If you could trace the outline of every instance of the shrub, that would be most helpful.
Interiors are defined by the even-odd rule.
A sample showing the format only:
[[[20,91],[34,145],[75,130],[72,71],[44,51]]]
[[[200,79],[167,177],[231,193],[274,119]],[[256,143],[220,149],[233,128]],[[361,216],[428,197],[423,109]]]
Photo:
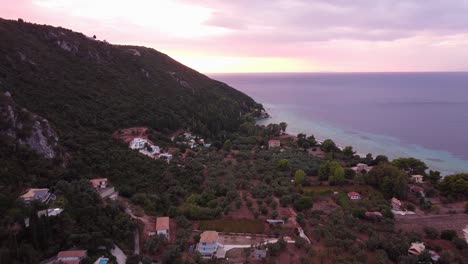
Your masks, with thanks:
[[[441,239],[448,240],[452,240],[457,237],[457,234],[455,230],[443,230],[440,235]]]
[[[424,227],[424,231],[426,235],[427,238],[433,239],[437,239],[439,237],[439,233],[437,229],[432,227]]]
[[[456,237],[452,239],[452,241],[454,245],[455,245],[457,249],[462,250],[468,248],[468,244],[467,243],[464,239]]]

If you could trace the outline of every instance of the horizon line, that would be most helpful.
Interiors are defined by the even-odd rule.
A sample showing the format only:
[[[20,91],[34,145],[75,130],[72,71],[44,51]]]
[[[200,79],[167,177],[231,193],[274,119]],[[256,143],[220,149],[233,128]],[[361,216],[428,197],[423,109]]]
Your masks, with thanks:
[[[468,73],[468,70],[461,70],[459,71],[296,71],[298,72],[292,71],[288,71],[280,72],[282,71],[274,72],[212,72],[208,73],[202,72],[201,73],[206,75],[211,74],[310,74],[314,73],[327,74],[373,74],[408,73]]]

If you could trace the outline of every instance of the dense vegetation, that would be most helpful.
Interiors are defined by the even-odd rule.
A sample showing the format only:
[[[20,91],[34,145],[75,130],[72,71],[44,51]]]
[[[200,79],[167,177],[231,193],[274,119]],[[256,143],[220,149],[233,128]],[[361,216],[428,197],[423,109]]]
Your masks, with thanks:
[[[73,246],[89,249],[93,256],[101,245],[110,250],[112,240],[125,249],[133,249],[132,235],[135,224],[116,204],[102,204],[88,184],[81,180],[99,177],[108,177],[120,189],[122,194],[154,212],[164,212],[178,204],[188,190],[196,191],[199,186],[198,169],[170,167],[165,163],[148,159],[128,150],[127,145],[111,138],[112,132],[130,126],[146,126],[152,128],[151,136],[159,137],[155,130],[166,133],[187,128],[206,136],[223,138],[238,129],[243,115],[263,108],[247,96],[223,83],[211,79],[175,61],[166,55],[149,48],[112,45],[66,29],[0,19],[0,92],[9,91],[18,105],[49,120],[59,137],[59,144],[68,154],[53,160],[47,160],[24,147],[13,144],[5,137],[1,137],[0,184],[0,211],[1,215],[0,250],[0,263],[35,263],[40,259],[54,255],[60,249],[66,249]],[[17,197],[28,187],[48,187],[57,195],[66,211],[50,222],[46,219],[31,220],[31,229],[25,229],[24,218],[35,214],[36,209],[18,205]],[[45,225],[46,229],[39,228],[41,234],[35,233],[36,225]],[[38,241],[36,237],[43,237],[44,241]]]

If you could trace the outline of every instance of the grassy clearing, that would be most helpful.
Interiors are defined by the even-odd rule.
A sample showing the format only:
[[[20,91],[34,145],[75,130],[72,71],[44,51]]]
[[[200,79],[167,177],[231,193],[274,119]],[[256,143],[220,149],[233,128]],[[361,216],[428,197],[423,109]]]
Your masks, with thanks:
[[[259,220],[249,219],[222,219],[218,220],[208,220],[200,221],[200,230],[215,230],[221,232],[246,233],[263,233],[265,225],[263,221]]]

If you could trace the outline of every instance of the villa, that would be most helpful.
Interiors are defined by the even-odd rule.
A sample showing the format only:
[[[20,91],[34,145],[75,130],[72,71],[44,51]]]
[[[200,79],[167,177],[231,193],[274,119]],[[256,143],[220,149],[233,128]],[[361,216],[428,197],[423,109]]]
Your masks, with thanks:
[[[159,235],[164,235],[169,241],[170,237],[170,218],[168,217],[157,217],[156,222],[156,233]]]
[[[268,146],[269,148],[273,148],[280,147],[281,145],[281,144],[280,140],[269,140],[268,142]]]
[[[108,179],[106,178],[98,178],[96,179],[92,179],[89,181],[94,188],[96,189],[100,196],[100,197],[104,199],[107,198],[114,200],[118,198],[118,192],[116,192],[114,187],[108,185]]]
[[[425,246],[424,243],[414,242],[416,243],[411,243],[411,245],[409,249],[408,248],[408,253],[414,255],[419,255],[425,250]]]
[[[213,256],[216,252],[218,248],[218,238],[219,240],[218,232],[214,231],[204,231],[201,235],[200,241],[197,246],[197,250],[201,253],[201,255],[205,257],[209,257]]]
[[[424,176],[420,175],[412,175],[411,178],[412,181],[416,183],[423,183],[423,180]]]
[[[401,201],[396,198],[392,198],[391,201],[391,205],[393,210],[401,210],[402,203],[401,202]]]
[[[363,163],[359,163],[356,165],[357,166],[350,168],[356,172],[360,172],[364,171],[369,172],[373,167]]]
[[[54,194],[51,194],[47,188],[37,189],[32,188],[30,189],[29,189],[22,195],[20,197],[24,202],[28,204],[34,201],[37,201],[43,203],[47,203],[51,200],[55,200],[56,198]]]
[[[359,193],[355,192],[349,192],[347,195],[350,200],[359,200],[361,199],[361,195]]]
[[[72,264],[78,264],[82,261],[81,260],[87,257],[87,251],[85,250],[69,250],[65,251],[61,251],[57,254],[56,261],[55,263]]]

